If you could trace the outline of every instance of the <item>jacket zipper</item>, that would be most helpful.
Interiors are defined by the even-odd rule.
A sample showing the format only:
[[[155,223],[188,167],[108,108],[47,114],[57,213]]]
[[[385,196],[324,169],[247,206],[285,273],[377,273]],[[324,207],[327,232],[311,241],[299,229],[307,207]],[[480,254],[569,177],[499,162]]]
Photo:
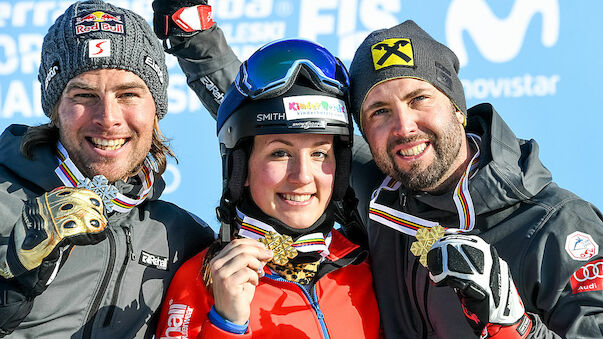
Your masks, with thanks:
[[[103,296],[111,277],[112,273],[112,269],[115,263],[115,246],[115,238],[113,233],[111,229],[108,229],[107,236],[109,243],[109,260],[104,272],[100,287],[97,291],[94,297],[92,305],[88,314],[86,318],[86,321],[83,332],[83,338],[91,338],[92,331],[94,323],[94,318],[100,306]]]
[[[117,277],[109,309],[105,318],[103,325],[105,327],[109,326],[111,322],[114,313],[117,306],[117,299],[119,295],[120,288],[127,265],[130,259],[134,261],[134,256],[132,248],[131,233],[129,226],[122,226],[122,230],[124,231],[126,239],[127,251],[125,256],[121,267]]]
[[[265,275],[269,278],[278,281],[292,284],[297,285],[307,298],[316,314],[316,315],[321,327],[321,330],[325,339],[330,339],[324,318],[324,315],[320,309],[317,299],[316,294],[316,286],[313,287],[312,291],[312,295],[308,293],[308,292],[304,287],[297,283],[290,281],[284,279],[279,276],[275,275]]]
[[[422,333],[422,338],[427,338],[427,327],[426,322],[420,307],[417,294],[417,276],[419,261],[415,259],[413,264],[412,277],[412,294],[414,303],[418,313],[421,319]]]

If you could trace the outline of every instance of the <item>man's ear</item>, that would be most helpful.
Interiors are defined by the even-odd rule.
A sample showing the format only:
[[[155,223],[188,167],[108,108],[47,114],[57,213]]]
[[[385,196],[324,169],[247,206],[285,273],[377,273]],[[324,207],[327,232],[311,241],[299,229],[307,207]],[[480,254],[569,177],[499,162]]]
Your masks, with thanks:
[[[466,116],[460,110],[456,109],[455,110],[455,115],[457,119],[457,120],[461,125],[466,126]]]

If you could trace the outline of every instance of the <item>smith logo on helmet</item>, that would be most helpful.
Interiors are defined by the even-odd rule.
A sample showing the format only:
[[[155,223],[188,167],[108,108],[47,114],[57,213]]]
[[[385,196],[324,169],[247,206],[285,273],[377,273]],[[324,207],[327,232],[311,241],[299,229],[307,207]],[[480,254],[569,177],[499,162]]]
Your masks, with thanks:
[[[282,120],[286,120],[286,117],[284,113],[260,113],[256,115],[256,121],[258,122],[269,121]]]

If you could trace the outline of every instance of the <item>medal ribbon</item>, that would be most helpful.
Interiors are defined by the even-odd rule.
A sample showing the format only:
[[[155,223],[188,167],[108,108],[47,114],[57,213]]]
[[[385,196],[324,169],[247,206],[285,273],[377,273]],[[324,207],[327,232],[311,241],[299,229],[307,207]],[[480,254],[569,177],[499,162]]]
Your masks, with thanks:
[[[270,232],[278,233],[273,227],[263,222],[246,215],[237,208],[236,210],[237,214],[236,222],[239,226],[239,230],[238,234],[243,237],[249,238],[255,240],[262,238]],[[294,241],[291,246],[299,252],[309,253],[310,252],[318,252],[322,257],[326,257],[330,253],[328,248],[332,239],[331,232],[325,238],[322,233],[318,232],[315,233],[307,234]]]
[[[137,198],[130,198],[120,193],[114,185],[108,183],[107,179],[101,175],[97,175],[91,180],[83,176],[69,157],[67,151],[59,141],[57,146],[59,166],[54,171],[66,187],[77,187],[90,189],[99,195],[103,201],[108,212],[115,211],[123,213],[127,212],[137,205],[143,202],[151,191],[154,181],[153,172],[156,168],[152,159],[148,155],[142,168],[137,175],[139,176],[143,185],[143,189]]]
[[[379,223],[403,233],[416,237],[417,230],[424,228],[431,228],[439,224],[439,223],[411,215],[376,202],[380,194],[383,190],[388,191],[395,191],[402,185],[392,178],[387,176],[380,186],[373,192],[369,206],[369,218]],[[469,178],[475,174],[478,165],[480,152],[479,145],[481,138],[477,135],[468,133],[467,135],[477,148],[477,150],[470,163],[460,179],[454,191],[453,200],[457,209],[459,217],[459,228],[445,228],[447,233],[469,232],[473,229],[475,221],[475,213],[473,203],[469,192],[468,183]]]

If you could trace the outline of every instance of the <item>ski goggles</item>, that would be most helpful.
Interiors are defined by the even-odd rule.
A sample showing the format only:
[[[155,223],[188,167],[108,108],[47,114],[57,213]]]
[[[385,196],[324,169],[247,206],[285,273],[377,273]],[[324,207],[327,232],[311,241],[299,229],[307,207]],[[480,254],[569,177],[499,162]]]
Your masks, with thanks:
[[[325,48],[315,43],[306,40],[296,39],[287,39],[272,42],[262,47],[241,65],[241,69],[235,81],[235,85],[242,94],[252,99],[259,99],[273,95],[279,95],[286,91],[295,80],[302,66],[307,69],[313,83],[321,89],[341,95],[346,93],[350,84],[348,72],[340,60],[334,56]]]

